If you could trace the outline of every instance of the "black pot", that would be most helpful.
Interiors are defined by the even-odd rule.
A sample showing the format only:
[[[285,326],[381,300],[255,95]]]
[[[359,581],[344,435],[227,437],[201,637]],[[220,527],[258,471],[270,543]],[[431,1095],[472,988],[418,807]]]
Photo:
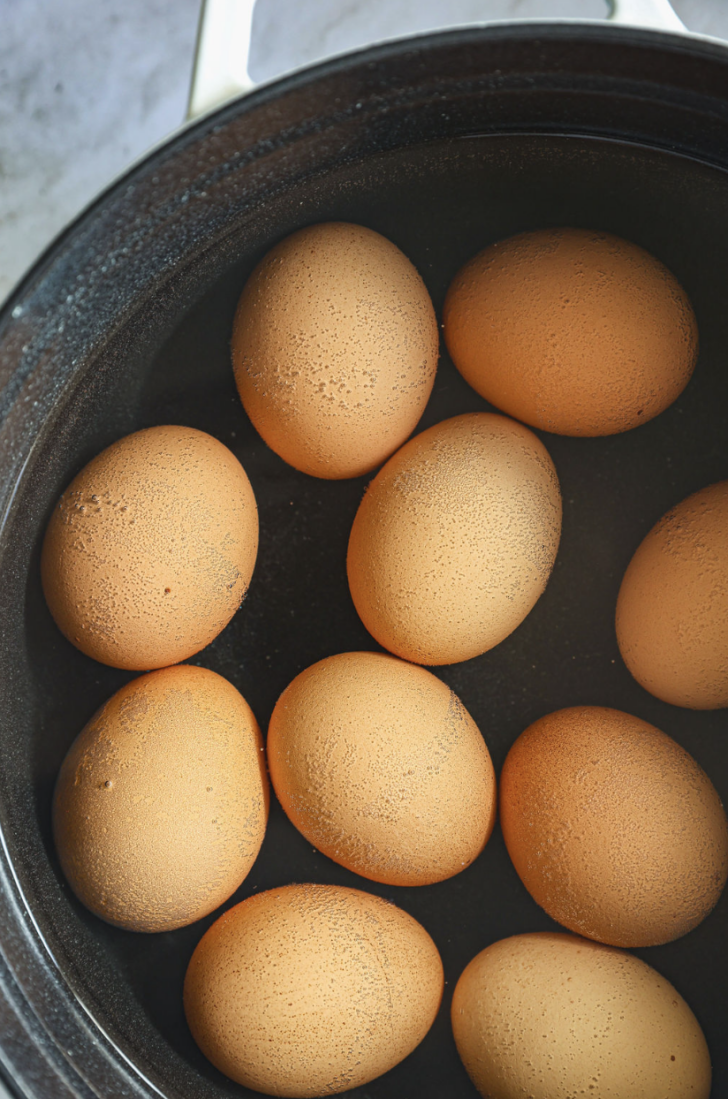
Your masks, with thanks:
[[[0,609],[0,1060],[12,1091],[28,1099],[152,1097],[195,1099],[250,1094],[215,1072],[192,1043],[181,1009],[182,978],[192,950],[213,917],[174,933],[145,936],[114,930],[79,906],[60,873],[50,832],[50,800],[56,773],[69,744],[95,709],[131,675],[92,662],[63,639],[47,611],[39,583],[39,546],[52,506],[71,477],[101,448],[127,432],[156,423],[184,423],[209,431],[233,449],[249,473],[260,507],[262,545],[250,595],[228,629],[193,661],[223,673],[245,694],[264,728],[277,695],[300,669],[331,652],[377,648],[359,621],[348,596],[344,560],[349,527],[367,479],[326,483],[296,473],[265,447],[243,413],[232,382],[228,345],[234,305],[247,274],[272,243],[304,224],[335,218],[368,224],[396,242],[420,269],[439,311],[448,282],[463,261],[488,242],[527,228],[562,224],[607,229],[643,245],[673,269],[695,305],[702,347],[694,378],[680,399],[657,419],[620,437],[572,439],[542,434],[561,478],[565,508],[562,547],[548,590],[519,629],[489,654],[436,672],[458,692],[478,723],[499,769],[512,740],[536,717],[562,706],[585,703],[613,705],[654,723],[687,747],[728,801],[727,711],[694,713],[661,703],[635,684],[619,657],[612,624],[619,581],[635,547],[661,514],[692,491],[728,476],[728,48],[710,41],[602,25],[505,25],[444,33],[367,50],[273,83],[181,131],[115,185],[52,246],[8,303],[0,319],[0,490],[2,515]],[[477,863],[447,883],[419,889],[382,887],[358,878],[311,849],[274,804],[260,860],[228,906],[257,890],[301,880],[350,884],[390,897],[424,924],[441,949],[448,983],[440,1017],[422,1045],[399,1066],[354,1096],[475,1097],[455,1050],[448,1019],[451,991],[465,964],[487,944],[508,934],[556,927],[521,887],[497,831]],[[728,901],[725,897],[699,928],[673,944],[636,952],[672,981],[694,1010],[706,1034],[714,1062],[714,1096],[728,1095]],[[488,408],[456,373],[443,349],[435,390],[420,427],[463,411]]]

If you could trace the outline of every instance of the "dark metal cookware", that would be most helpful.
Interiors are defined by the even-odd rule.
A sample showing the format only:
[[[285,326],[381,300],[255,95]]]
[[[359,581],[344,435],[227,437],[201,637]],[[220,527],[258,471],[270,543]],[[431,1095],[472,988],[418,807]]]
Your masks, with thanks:
[[[367,479],[329,484],[295,472],[264,446],[245,416],[234,389],[227,348],[234,306],[246,275],[271,244],[299,226],[331,218],[363,222],[394,240],[420,269],[439,311],[448,282],[463,261],[486,243],[527,228],[562,224],[607,229],[644,245],[674,271],[695,304],[702,346],[695,377],[679,400],[656,420],[622,436],[583,440],[541,434],[562,479],[565,510],[562,546],[548,590],[521,627],[490,654],[437,671],[471,709],[500,768],[509,745],[530,721],[555,708],[584,702],[617,706],[657,724],[694,754],[728,802],[727,712],[696,713],[663,704],[636,685],[620,660],[612,625],[620,577],[640,539],[668,507],[707,483],[728,477],[728,48],[708,40],[595,24],[513,25],[443,33],[369,49],[273,83],[184,129],[120,180],[53,245],[10,300],[0,318],[0,826],[0,1059],[11,1091],[27,1099],[83,1097],[205,1099],[247,1094],[208,1065],[191,1040],[181,1009],[182,978],[192,950],[213,917],[173,933],[148,937],[108,927],[78,904],[60,874],[50,834],[50,800],[57,769],[72,739],[100,703],[131,676],[85,658],[59,634],[43,602],[38,573],[39,544],[53,503],[70,478],[101,448],[134,428],[180,422],[211,432],[234,450],[250,475],[260,507],[261,550],[249,597],[227,630],[193,661],[223,673],[244,693],[264,727],[278,694],[299,670],[329,653],[376,646],[359,622],[348,595],[344,564],[347,535]],[[425,888],[391,888],[363,881],[312,850],[274,804],[260,860],[229,905],[255,891],[302,879],[359,886],[392,899],[424,924],[441,949],[448,983],[440,1017],[424,1042],[401,1066],[351,1096],[433,1099],[476,1095],[456,1055],[447,1017],[453,986],[466,963],[487,944],[511,933],[555,927],[521,887],[497,831],[479,861],[449,882]],[[728,1096],[728,896],[699,928],[674,944],[636,952],[670,979],[693,1007],[705,1031],[714,1060],[714,1097]],[[420,428],[459,412],[488,407],[459,377],[443,351],[435,389]]]

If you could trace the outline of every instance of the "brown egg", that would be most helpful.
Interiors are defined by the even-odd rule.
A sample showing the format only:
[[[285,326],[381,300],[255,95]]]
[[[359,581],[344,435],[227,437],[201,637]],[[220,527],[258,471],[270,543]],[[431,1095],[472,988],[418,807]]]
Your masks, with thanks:
[[[62,496],[50,520],[43,545],[41,568],[44,593],[53,617],[64,635],[88,656],[114,667],[136,670],[164,667],[188,658],[210,643],[229,622],[246,594],[256,560],[258,541],[258,515],[252,487],[240,463],[222,443],[205,433],[188,427],[158,426],[128,435],[105,449],[78,474]]]
[[[689,382],[697,356],[698,333],[692,307],[680,284],[662,263],[638,246],[607,233],[578,229],[559,228],[523,233],[485,248],[461,269],[448,290],[443,313],[445,338],[453,361],[467,382],[496,407],[537,428],[571,436],[601,436],[626,431],[649,420],[671,405]]]
[[[232,358],[237,386],[244,408],[265,442],[290,465],[314,476],[332,479],[357,477],[377,467],[403,443],[417,425],[433,386],[439,347],[437,321],[426,287],[413,265],[396,246],[378,233],[358,225],[334,222],[310,226],[287,237],[266,255],[249,278],[237,307],[232,338]]]
[[[302,834],[328,857],[369,879],[395,885],[422,885],[444,880],[461,871],[479,855],[492,832],[495,816],[495,774],[488,750],[476,725],[458,697],[442,681],[424,669],[380,653],[356,652],[336,655],[320,661],[297,676],[279,698],[269,725],[267,748],[271,779],[284,810]]]
[[[513,936],[492,944],[475,957],[462,974],[454,992],[451,1019],[458,1052],[476,1088],[487,1099],[570,1099],[588,1095],[600,1099],[708,1099],[711,1087],[710,1055],[701,1027],[686,1002],[666,979],[639,958],[615,949],[564,934],[536,933]]]
[[[508,852],[521,879],[535,900],[550,916],[573,931],[596,940],[623,947],[651,946],[674,940],[696,927],[716,904],[728,876],[728,825],[720,799],[708,776],[682,747],[655,727],[628,714],[601,707],[575,707],[551,713],[532,724],[513,744],[502,770],[500,789],[500,820]]]
[[[111,924],[133,931],[167,931],[193,922],[213,911],[239,887],[255,860],[264,836],[268,810],[268,789],[261,736],[254,716],[240,693],[226,680],[210,670],[184,665],[160,670],[138,678],[119,690],[94,716],[73,743],[63,763],[56,786],[53,813],[55,843],[63,871],[76,895],[89,909]]]
[[[554,466],[543,444],[524,426],[495,414],[473,413],[446,420],[416,436],[394,455],[370,484],[355,517],[349,541],[347,567],[351,596],[363,623],[380,644],[405,660],[434,665],[463,661],[496,646],[522,622],[544,590],[556,556],[561,528],[561,496]]]
[[[617,601],[616,630],[621,655],[633,676],[648,691],[670,704],[696,709],[711,709],[728,706],[728,480],[697,491],[666,514],[642,541],[624,576]]]
[[[361,891],[327,885],[293,885],[254,895],[222,915],[200,941],[191,959],[184,985],[184,1009],[195,1041],[213,1064],[233,1080],[268,1095],[310,1097],[334,1094],[365,1084],[402,1061],[424,1038],[436,1016],[443,991],[443,969],[436,946],[421,924],[393,904]]]

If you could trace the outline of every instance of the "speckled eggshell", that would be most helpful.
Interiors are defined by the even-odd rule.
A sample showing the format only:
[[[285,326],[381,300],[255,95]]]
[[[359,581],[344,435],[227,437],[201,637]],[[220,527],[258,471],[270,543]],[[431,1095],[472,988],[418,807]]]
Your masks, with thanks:
[[[369,485],[356,515],[349,540],[347,567],[351,596],[364,625],[381,645],[403,659],[432,666],[462,661],[487,651],[508,636],[524,619],[543,592],[555,561],[561,530],[561,496],[555,469],[546,448],[529,429],[502,416],[475,412],[445,420],[412,439],[392,457]]]
[[[688,383],[697,360],[698,332],[692,307],[682,287],[663,264],[639,246],[610,234],[582,229],[557,228],[524,233],[490,245],[465,264],[449,287],[443,314],[445,338],[454,363],[471,386],[496,407],[537,428],[571,436],[600,436],[626,431],[648,421],[672,404]]]
[[[192,923],[213,911],[241,885],[256,858],[265,834],[269,797],[261,734],[252,711],[237,690],[224,678],[210,670],[182,665],[142,675],[118,691],[92,718],[72,745],[62,765],[56,786],[53,810],[54,839],[63,872],[77,896],[91,911],[113,925],[132,931],[163,932]]]
[[[358,890],[326,885],[290,885],[250,897],[221,916],[200,941],[189,964],[184,987],[184,1009],[195,1041],[211,1062],[234,1081],[266,1094],[302,1098],[335,1094],[364,1084],[400,1063],[424,1039],[438,1011],[443,989],[443,969],[436,946],[422,926],[405,912],[382,899]]]
[[[65,636],[82,651],[102,663],[130,670],[161,668],[188,658],[210,643],[229,622],[247,592],[256,559],[258,543],[258,513],[252,487],[240,463],[225,445],[203,431],[177,426],[158,426],[133,433],[112,444],[84,467],[63,494],[50,519],[42,551],[41,570],[44,593],[54,619]]]
[[[708,1099],[711,1087],[710,1055],[701,1027],[686,1002],[666,979],[640,959],[616,949],[565,934],[535,933],[514,936],[494,943],[475,957],[462,974],[453,995],[451,1019],[458,1051],[472,1081],[485,1099],[576,1099]]]
[[[357,477],[375,468],[397,449],[414,430],[432,390],[438,357],[439,337],[434,310],[424,283],[407,257],[384,236],[360,225],[334,222],[313,225],[288,236],[266,255],[249,278],[237,307],[232,338],[232,359],[237,386],[244,408],[265,442],[291,466],[317,477],[332,479]]]
[[[704,488],[670,510],[647,535],[632,559],[622,581],[616,609],[616,633],[621,654],[632,675],[648,691],[670,704],[701,710],[728,707],[728,480]]]
[[[352,652],[325,658],[298,675],[279,698],[270,722],[266,747],[273,786],[286,814],[309,841],[330,858],[369,879],[393,885],[422,885],[444,880],[464,869],[480,854],[491,833],[495,818],[496,798],[495,775],[489,753],[478,728],[458,697],[436,676],[422,668],[380,653]]]
[[[716,904],[728,875],[728,824],[719,796],[705,772],[681,746],[655,727],[629,714],[601,707],[575,707],[551,713],[532,724],[514,743],[503,767],[500,785],[500,821],[508,852],[522,881],[535,900],[552,918],[577,933],[619,947],[644,947],[668,942],[687,933],[700,923]]]

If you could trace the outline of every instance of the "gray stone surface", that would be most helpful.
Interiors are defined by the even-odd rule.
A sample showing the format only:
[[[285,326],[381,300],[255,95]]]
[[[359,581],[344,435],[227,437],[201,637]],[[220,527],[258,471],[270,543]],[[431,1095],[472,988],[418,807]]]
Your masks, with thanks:
[[[0,301],[47,244],[117,174],[182,122],[188,92],[200,0],[0,0]],[[259,0],[253,27],[251,74],[259,81],[326,56],[378,40],[443,26],[486,19],[555,17],[603,17],[607,0],[307,0]],[[673,0],[677,12],[692,30],[728,38],[728,0]]]

